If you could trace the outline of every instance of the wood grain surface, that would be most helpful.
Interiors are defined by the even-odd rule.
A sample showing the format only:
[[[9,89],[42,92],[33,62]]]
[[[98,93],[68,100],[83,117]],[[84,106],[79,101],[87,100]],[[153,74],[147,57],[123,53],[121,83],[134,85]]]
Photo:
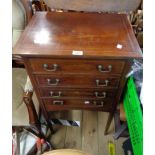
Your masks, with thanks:
[[[141,51],[138,44],[128,20],[126,14],[108,14],[86,13],[71,13],[67,12],[65,13],[43,12],[37,12],[32,18],[18,42],[13,50],[13,54],[23,55],[28,56],[30,53],[35,56],[44,55],[54,57],[54,56],[59,57],[76,57],[76,55],[72,55],[72,50],[78,50],[83,51],[82,57],[116,57],[114,58],[122,57],[127,58],[134,57],[136,58],[141,57]],[[121,48],[117,47],[121,44]]]

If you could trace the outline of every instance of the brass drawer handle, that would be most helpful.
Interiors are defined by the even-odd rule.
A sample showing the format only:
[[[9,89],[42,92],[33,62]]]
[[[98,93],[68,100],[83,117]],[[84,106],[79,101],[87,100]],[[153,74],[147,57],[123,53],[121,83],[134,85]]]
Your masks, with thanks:
[[[59,79],[55,79],[54,83],[52,79],[47,79],[47,81],[48,85],[52,85],[53,86],[58,85],[58,84],[60,80]]]
[[[87,100],[89,101],[84,101],[84,104],[89,105],[102,106],[104,105],[104,102],[102,101],[91,101]]]
[[[108,86],[109,82],[109,80],[104,80],[104,84],[102,84],[101,85],[100,80],[97,79],[96,81],[96,85],[99,86],[103,86],[104,87]]]
[[[108,65],[108,69],[107,70],[105,69],[104,68],[102,65],[98,65],[98,71],[104,73],[111,72],[112,70],[112,65]]]
[[[61,97],[62,92],[60,91],[59,90],[58,95],[53,95],[56,94],[52,91],[50,91],[50,96],[54,98]]]
[[[106,92],[102,92],[101,94],[103,95],[99,95],[99,92],[95,92],[95,96],[98,98],[106,98]]]
[[[57,70],[58,66],[57,64],[53,64],[51,67],[51,69],[48,64],[43,64],[43,68],[47,71],[49,71],[53,72]]]
[[[93,104],[97,106],[103,106],[104,104],[104,102],[103,101],[97,102],[98,101],[93,101]]]
[[[53,103],[53,105],[63,105],[64,103],[64,101],[62,101],[54,100]]]

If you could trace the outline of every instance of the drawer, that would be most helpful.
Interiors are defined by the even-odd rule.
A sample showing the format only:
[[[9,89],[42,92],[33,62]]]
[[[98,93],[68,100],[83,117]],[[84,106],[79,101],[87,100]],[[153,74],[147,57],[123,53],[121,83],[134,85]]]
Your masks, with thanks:
[[[47,58],[42,59],[32,58],[34,59],[29,59],[29,63],[32,69],[33,73],[49,74],[58,73],[71,74],[69,73],[78,74],[117,74],[121,74],[123,70],[125,62],[122,60],[75,60],[70,60],[52,59],[45,59]]]
[[[88,76],[83,76],[77,75],[79,76],[73,75],[65,75],[61,76],[53,75],[36,75],[35,77],[39,86],[52,87],[59,87],[72,88],[76,87],[77,88],[85,88],[89,87],[98,88],[117,88],[119,83],[119,78],[117,77],[104,77],[98,76],[94,77]]]
[[[90,90],[92,89],[64,89],[48,88],[40,88],[40,91],[41,97],[46,97],[55,98],[66,97],[83,98],[90,97],[88,98],[92,97],[96,99],[100,99],[113,98],[115,96],[116,92],[116,90],[107,90],[96,89]]]
[[[58,108],[59,110],[65,108],[71,109],[69,108],[78,109],[84,109],[82,108],[86,109],[93,108],[93,109],[98,108],[102,108],[111,109],[112,107],[112,100],[107,100],[105,101],[101,100],[97,100],[87,99],[89,100],[81,99],[43,99],[43,102],[45,107],[47,111],[51,111],[53,108],[53,110]]]

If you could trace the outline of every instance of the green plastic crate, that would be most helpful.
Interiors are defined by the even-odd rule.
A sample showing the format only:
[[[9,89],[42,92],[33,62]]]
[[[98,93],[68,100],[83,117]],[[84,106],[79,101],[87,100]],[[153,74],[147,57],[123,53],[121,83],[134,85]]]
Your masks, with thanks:
[[[132,145],[133,149],[134,155],[143,155],[143,120],[142,111],[140,106],[140,102],[137,94],[136,87],[134,81],[132,77],[130,77],[127,82],[127,85],[125,94],[123,102],[124,106],[124,108],[126,115],[128,127],[130,135]]]

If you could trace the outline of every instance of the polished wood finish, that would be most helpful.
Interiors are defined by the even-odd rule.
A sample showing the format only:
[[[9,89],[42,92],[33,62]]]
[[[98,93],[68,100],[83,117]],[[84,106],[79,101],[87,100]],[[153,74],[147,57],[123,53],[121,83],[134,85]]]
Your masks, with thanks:
[[[69,105],[67,106],[72,106],[76,105],[81,106],[89,107],[89,104],[91,108],[92,106],[95,107],[95,106],[97,107],[101,107],[101,108],[105,106],[106,105],[112,105],[112,103],[113,99],[102,99],[86,98],[85,99],[83,98],[84,99],[78,98],[80,99],[71,98],[67,98],[51,99],[53,98],[47,99],[48,98],[44,99],[43,99],[45,103],[46,105],[46,103],[51,105],[53,106],[57,105],[62,106]]]
[[[111,110],[112,108],[112,104],[110,105],[111,104],[107,102],[106,101],[104,106],[88,105],[79,105],[77,104],[77,100],[75,101],[76,105],[74,105],[72,104],[71,106],[67,105],[61,105],[63,106],[57,105],[52,105],[50,101],[51,100],[47,100],[44,102],[48,103],[46,102],[49,101],[49,103],[47,104],[45,104],[45,108],[46,108],[48,112],[53,111],[57,111],[72,110],[76,110],[74,109],[80,110],[78,109],[85,110],[97,111],[112,112]],[[73,103],[75,102],[70,102]]]
[[[136,58],[140,57],[141,51],[138,44],[128,20],[126,14],[109,14],[87,13],[66,13],[42,12],[38,12],[33,16],[29,25],[20,39],[14,50],[13,54],[18,54],[24,56],[29,56],[29,54],[36,56],[40,56],[44,55],[49,57],[78,57],[72,54],[72,50],[79,50],[84,52],[83,57],[92,57],[90,58],[98,57],[103,58],[107,57],[118,58],[127,58],[127,59],[135,57]],[[122,45],[122,49],[117,48],[118,43]]]
[[[124,61],[118,60],[115,61],[111,60],[103,60],[105,61],[99,60],[83,60],[73,59],[69,60],[53,59],[44,58],[40,59],[32,58],[34,59],[29,59],[29,64],[30,62],[33,73],[38,74],[63,74],[72,74],[78,73],[81,74],[91,74],[92,76],[92,73],[96,75],[97,74],[101,75],[112,74],[121,74],[123,70],[125,63]],[[53,70],[54,66],[54,64],[57,64],[56,70]],[[43,66],[45,65],[49,66],[46,68]],[[109,68],[110,65],[112,67],[110,71]],[[102,67],[100,70],[99,66],[103,66]],[[77,65],[78,63],[78,67]],[[90,71],[91,69],[91,73]]]
[[[83,98],[85,97],[89,98],[90,97],[92,98],[93,97],[97,99],[100,98],[100,99],[107,98],[114,98],[116,93],[116,90],[102,89],[103,90],[99,89],[92,89],[94,90],[86,89],[77,89],[79,88],[73,89],[66,89],[66,88],[64,89],[60,88],[62,89],[55,87],[57,88],[46,87],[44,87],[39,89],[40,91],[41,97],[49,97],[51,98],[66,97]]]
[[[92,76],[76,75],[65,75],[61,76],[53,75],[36,75],[35,78],[37,82],[38,85],[40,86],[53,87],[53,86],[69,88],[103,88],[117,88],[119,83],[119,78],[115,77],[110,77],[94,76],[90,77]]]
[[[124,14],[108,14],[86,13],[68,13],[40,12],[35,14],[16,45],[13,51],[14,55],[22,56],[27,70],[37,95],[46,120],[49,120],[48,112],[52,111],[61,110],[80,109],[106,111],[110,112],[105,133],[107,133],[109,127],[116,107],[119,102],[126,80],[126,75],[129,71],[132,63],[132,59],[135,58],[142,59],[141,52],[138,44],[126,15]],[[83,51],[83,55],[73,55],[73,51]],[[106,91],[109,96],[105,98],[99,98],[104,96],[103,91]],[[97,91],[96,95],[93,94]]]

